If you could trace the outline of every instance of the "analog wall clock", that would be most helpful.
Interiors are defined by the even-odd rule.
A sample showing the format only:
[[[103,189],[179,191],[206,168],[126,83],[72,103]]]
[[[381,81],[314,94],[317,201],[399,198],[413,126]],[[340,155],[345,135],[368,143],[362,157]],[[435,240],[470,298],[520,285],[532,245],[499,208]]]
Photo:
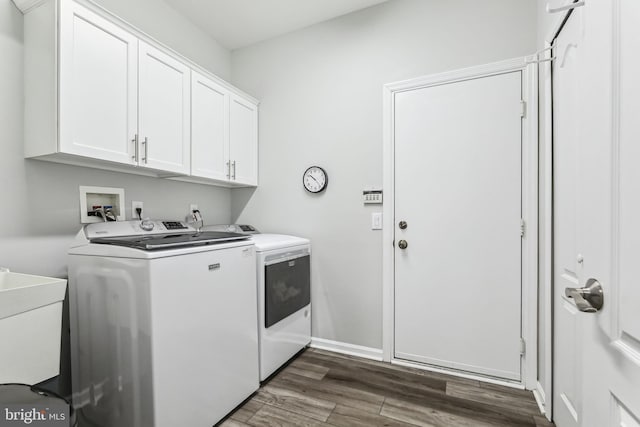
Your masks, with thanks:
[[[327,186],[328,182],[328,177],[326,171],[322,168],[318,166],[311,166],[304,172],[303,177],[303,183],[304,187],[308,192],[313,193],[319,193],[325,190]]]

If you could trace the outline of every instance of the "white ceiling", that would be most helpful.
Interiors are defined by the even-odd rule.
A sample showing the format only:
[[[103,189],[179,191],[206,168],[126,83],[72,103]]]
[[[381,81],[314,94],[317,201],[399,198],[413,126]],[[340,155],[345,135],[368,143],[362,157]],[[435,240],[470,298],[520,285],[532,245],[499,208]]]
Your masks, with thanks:
[[[361,9],[387,1],[388,0],[164,0],[175,9],[193,22],[225,47],[231,50],[239,48],[346,14]]]

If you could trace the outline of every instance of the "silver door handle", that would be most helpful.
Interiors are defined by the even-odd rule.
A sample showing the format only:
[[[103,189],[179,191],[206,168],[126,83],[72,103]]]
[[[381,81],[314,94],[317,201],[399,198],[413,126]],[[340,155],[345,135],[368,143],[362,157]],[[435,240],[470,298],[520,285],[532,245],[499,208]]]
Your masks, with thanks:
[[[405,249],[408,247],[408,242],[405,240],[401,240],[398,242],[398,246],[399,248],[404,250]]]
[[[226,164],[227,169],[227,173],[226,175],[227,179],[230,179],[231,177],[231,165],[230,161],[227,161]]]
[[[132,160],[136,163],[138,162],[139,156],[139,151],[138,134],[135,134],[134,139],[133,137],[132,142],[134,145],[134,153],[132,156]]]
[[[604,296],[603,295],[603,290],[601,284],[595,279],[591,278],[586,281],[585,287],[579,288],[571,288],[569,287],[565,288],[565,296],[573,299],[578,309],[582,312],[594,313],[602,309]]]
[[[144,156],[142,159],[146,165],[148,162],[148,137],[145,137],[142,143],[144,146]]]
[[[232,179],[235,180],[236,178],[236,161],[233,161],[232,164],[233,171],[232,175]]]

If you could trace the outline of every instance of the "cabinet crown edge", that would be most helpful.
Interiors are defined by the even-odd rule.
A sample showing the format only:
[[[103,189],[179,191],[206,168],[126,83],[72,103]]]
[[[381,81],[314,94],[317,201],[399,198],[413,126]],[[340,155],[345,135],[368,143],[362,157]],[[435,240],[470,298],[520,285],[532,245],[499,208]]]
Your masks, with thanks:
[[[198,63],[153,37],[129,22],[125,19],[117,15],[101,5],[92,0],[11,0],[22,14],[26,14],[46,3],[53,2],[57,5],[62,1],[76,3],[87,8],[93,12],[98,14],[124,30],[129,32],[142,41],[147,43],[184,63],[194,70],[212,79],[233,93],[258,106],[260,105],[260,101],[253,96],[245,92]]]
[[[16,7],[20,10],[20,12],[24,14],[37,7],[44,3],[44,2],[48,0],[12,0],[12,1]]]

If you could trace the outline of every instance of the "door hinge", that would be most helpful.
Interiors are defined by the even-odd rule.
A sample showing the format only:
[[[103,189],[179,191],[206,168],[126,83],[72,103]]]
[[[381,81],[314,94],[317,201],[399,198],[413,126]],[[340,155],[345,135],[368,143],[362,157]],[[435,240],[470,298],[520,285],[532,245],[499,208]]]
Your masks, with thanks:
[[[520,113],[522,118],[525,118],[526,116],[526,111],[527,105],[526,101],[522,100],[520,101],[521,107],[521,111]]]
[[[526,343],[524,339],[522,338],[520,338],[520,355],[523,356],[526,354]]]
[[[521,237],[524,237],[525,235],[526,229],[526,225],[525,220],[521,218],[520,223],[520,233]]]

